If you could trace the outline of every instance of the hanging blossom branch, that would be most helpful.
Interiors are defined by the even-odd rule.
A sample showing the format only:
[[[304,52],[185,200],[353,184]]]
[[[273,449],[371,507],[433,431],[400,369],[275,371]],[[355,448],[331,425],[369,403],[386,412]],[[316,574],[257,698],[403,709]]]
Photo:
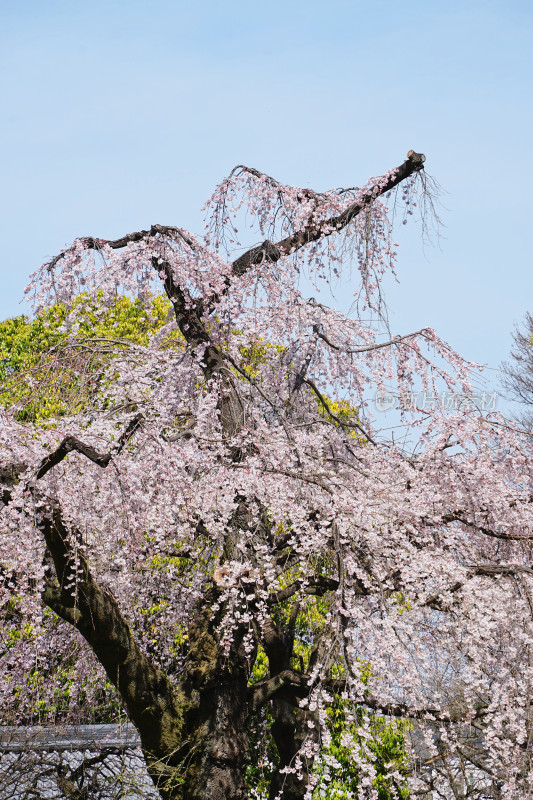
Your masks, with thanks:
[[[341,679],[326,679],[314,678],[309,674],[291,669],[287,669],[274,676],[262,679],[251,686],[249,692],[251,696],[254,709],[259,708],[270,700],[288,693],[300,698],[308,697],[318,685],[339,694],[346,690],[349,681]],[[386,716],[407,719],[431,720],[449,724],[470,721],[484,717],[487,713],[485,708],[462,713],[450,712],[431,706],[417,708],[401,702],[381,700],[365,690],[365,695],[360,699],[359,705],[369,708]]]
[[[179,227],[154,224],[147,230],[143,230],[127,234],[115,240],[102,239],[89,236],[81,237],[77,240],[83,244],[85,249],[90,250],[99,250],[105,246],[115,249],[121,249],[127,246],[128,244],[146,240],[159,234],[168,236],[172,238],[182,238],[193,250],[194,246],[194,242]],[[66,252],[62,251],[44,266],[50,271],[64,258]]]
[[[231,264],[231,274],[238,277],[244,275],[251,266],[259,265],[265,262],[276,263],[282,256],[292,254],[306,245],[338,232],[346,227],[366,208],[370,207],[372,202],[398,185],[406,179],[424,168],[425,156],[412,150],[402,165],[390,171],[370,189],[363,193],[356,201],[340,214],[319,222],[312,223],[275,244],[267,240],[262,244],[247,251]],[[114,240],[110,240],[91,237],[80,237],[77,241],[87,250],[99,250],[106,246],[112,249],[121,249],[132,243],[148,240],[158,235],[180,238],[193,250],[198,248],[198,244],[179,227],[154,224],[149,229],[131,233]],[[63,251],[44,266],[50,273],[67,253]],[[220,295],[215,295],[209,302],[216,301]],[[258,172],[249,169],[254,175]],[[228,277],[225,285],[229,284]]]
[[[331,342],[320,329],[320,326],[314,324],[313,328],[313,332],[329,346],[334,349],[349,354],[355,354],[368,352],[395,345],[404,340],[420,335],[425,337],[425,336],[429,328],[424,328],[412,333],[394,336],[393,338],[385,342],[354,348],[343,350],[343,348]]]
[[[267,240],[262,244],[249,250],[232,263],[232,273],[237,276],[243,275],[250,267],[268,261],[275,264],[282,256],[292,254],[306,245],[332,234],[339,232],[353,221],[363,210],[371,205],[374,200],[392,189],[410,176],[424,168],[425,156],[412,150],[408,154],[407,160],[396,169],[391,171],[382,182],[378,183],[360,197],[341,214],[329,218],[321,222],[312,223],[275,244]]]

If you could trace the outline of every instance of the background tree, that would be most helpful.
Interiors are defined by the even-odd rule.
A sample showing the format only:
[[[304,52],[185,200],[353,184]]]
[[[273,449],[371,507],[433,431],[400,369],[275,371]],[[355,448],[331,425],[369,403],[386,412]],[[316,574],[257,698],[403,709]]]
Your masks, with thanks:
[[[68,330],[65,324],[70,310],[63,304],[55,304],[44,310],[32,320],[22,316],[0,322],[0,377],[3,389],[0,401],[21,419],[41,420],[74,414],[87,408],[97,392],[103,371],[113,357],[130,344],[147,344],[150,335],[155,335],[167,322],[171,307],[165,297],[160,295],[149,299],[146,306],[125,296],[120,297],[107,309],[97,298],[92,299],[82,293],[74,301],[70,311],[76,310],[76,322]],[[170,334],[170,340],[177,338],[175,334]]]
[[[520,419],[526,428],[531,429],[533,425],[533,413],[530,409],[533,405],[533,317],[527,312],[524,322],[523,329],[517,328],[513,334],[514,346],[511,352],[511,361],[503,365],[503,385],[510,393],[512,398],[526,406],[526,410],[521,413]]]
[[[56,652],[67,651],[69,625],[77,630],[92,666],[120,694],[127,716],[137,726],[150,773],[164,798],[246,798],[250,732],[269,714],[267,732],[275,753],[268,796],[296,799],[326,794],[350,751],[357,771],[352,789],[362,798],[404,795],[406,771],[403,751],[378,762],[375,754],[385,726],[400,718],[395,735],[403,742],[412,723],[415,736],[409,767],[410,792],[425,792],[433,780],[431,759],[463,760],[498,781],[502,797],[528,796],[529,784],[531,601],[531,466],[528,446],[507,427],[469,411],[445,415],[441,408],[417,409],[412,390],[437,391],[440,385],[468,390],[469,367],[430,329],[382,340],[378,325],[381,277],[395,264],[395,247],[382,198],[399,185],[408,212],[426,185],[422,156],[411,151],[404,163],[362,188],[320,193],[283,185],[256,170],[239,166],[209,200],[206,234],[202,240],[178,228],[156,225],[112,241],[81,238],[37,272],[31,285],[37,314],[64,305],[66,330],[76,338],[88,302],[109,309],[124,295],[150,313],[155,279],[161,280],[175,316],[143,342],[132,341],[97,357],[97,377],[79,404],[41,421],[16,394],[2,421],[2,602],[13,609],[18,629],[33,628],[2,656],[2,700],[13,706],[14,677],[39,663],[43,636],[51,636]],[[419,444],[411,451],[383,437],[366,412],[368,394],[393,382]],[[360,271],[359,314],[352,318],[302,294],[302,273],[314,283],[315,297],[353,258]],[[238,223],[256,222],[265,241],[234,257]],[[484,743],[483,760],[465,749],[465,726],[476,727]],[[52,629],[44,623],[43,604],[60,620]],[[462,686],[460,704],[451,702],[450,684]],[[335,709],[343,719],[340,731],[330,722]],[[263,658],[269,672],[256,671]]]

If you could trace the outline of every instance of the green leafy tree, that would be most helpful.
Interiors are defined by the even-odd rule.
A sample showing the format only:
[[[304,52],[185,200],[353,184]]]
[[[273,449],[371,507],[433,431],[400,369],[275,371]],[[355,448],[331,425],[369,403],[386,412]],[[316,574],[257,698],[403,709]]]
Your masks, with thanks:
[[[106,370],[111,360],[132,345],[143,345],[166,324],[170,307],[167,297],[159,295],[153,297],[148,305],[124,296],[119,296],[111,307],[105,306],[96,299],[80,293],[68,309],[65,304],[58,303],[41,312],[33,319],[21,316],[4,320],[0,324],[0,405],[15,408],[19,420],[41,421],[76,413],[86,408],[90,400],[95,398],[103,380],[111,380]],[[175,342],[178,338],[175,332],[168,337]]]

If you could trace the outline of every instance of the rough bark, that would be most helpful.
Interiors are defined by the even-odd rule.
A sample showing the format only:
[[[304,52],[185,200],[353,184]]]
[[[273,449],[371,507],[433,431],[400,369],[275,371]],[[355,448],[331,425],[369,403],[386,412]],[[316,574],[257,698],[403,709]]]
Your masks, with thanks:
[[[283,678],[291,673],[293,678],[297,680],[299,676],[291,670],[291,661],[293,657],[296,619],[299,611],[299,604],[295,603],[292,609],[288,626],[281,632],[270,618],[264,629],[263,642],[269,663],[269,672],[276,682],[276,687],[270,702],[270,709],[273,719],[271,733],[278,752],[279,763],[272,777],[269,793],[269,800],[282,797],[286,800],[304,800],[312,764],[312,759],[303,759],[298,770],[294,771],[300,750],[304,741],[312,733],[306,724],[311,715],[298,707],[298,697],[307,695],[308,689],[304,679],[299,687],[287,685]]]
[[[186,710],[182,735],[182,746],[177,755],[183,767],[182,786],[172,797],[195,800],[232,798],[243,800],[248,796],[245,775],[248,758],[248,726],[250,711],[247,690],[249,674],[248,661],[242,647],[242,631],[236,631],[233,644],[228,655],[221,652],[218,631],[219,615],[213,616],[208,607],[214,600],[214,589],[205,596],[206,604],[189,630],[189,636],[193,642],[185,675],[179,685]]]

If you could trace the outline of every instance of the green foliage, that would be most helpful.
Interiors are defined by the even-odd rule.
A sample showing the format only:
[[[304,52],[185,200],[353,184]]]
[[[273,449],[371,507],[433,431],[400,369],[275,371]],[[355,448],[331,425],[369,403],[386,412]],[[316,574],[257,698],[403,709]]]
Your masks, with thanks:
[[[405,740],[410,724],[403,720],[390,720],[358,708],[350,712],[349,702],[337,696],[326,712],[327,726],[332,740],[321,753],[315,764],[315,771],[321,777],[312,797],[328,800],[350,800],[356,796],[361,782],[361,772],[356,761],[371,761],[376,773],[371,785],[377,791],[379,800],[395,800],[409,797],[407,785],[408,763]],[[365,720],[368,726],[365,735],[361,735],[360,728]],[[395,773],[395,778],[391,777],[391,772]]]
[[[106,369],[111,359],[132,343],[146,346],[150,336],[158,332],[167,320],[170,304],[164,296],[153,296],[148,307],[125,296],[117,298],[115,304],[109,308],[81,293],[68,310],[64,304],[57,304],[42,312],[33,320],[21,316],[0,322],[0,405],[14,407],[20,420],[42,421],[83,410],[99,389]],[[177,339],[177,332],[168,339]]]
[[[328,406],[327,410],[317,396],[316,398],[317,408],[320,416],[329,419],[333,419],[334,425],[338,427],[351,428],[349,436],[355,439],[361,445],[367,444],[367,440],[359,432],[359,416],[357,408],[347,401],[342,399],[338,400],[332,400],[327,396],[324,398]]]
[[[403,592],[398,591],[396,592],[392,592],[391,597],[391,601],[396,605],[398,613],[401,615],[405,612],[412,609],[412,605],[406,597]]]
[[[88,717],[95,723],[120,721],[124,716],[121,702],[115,689],[109,680],[105,679],[95,665],[91,668],[86,668],[81,679],[77,665],[81,655],[79,644],[74,641],[67,652],[41,651],[32,624],[26,623],[19,624],[14,619],[4,641],[5,650],[11,650],[13,658],[21,657],[24,646],[36,646],[32,666],[15,676],[7,676],[14,701],[9,710],[13,719],[4,718],[4,724],[14,723],[31,725],[60,723],[77,714],[84,723]],[[42,625],[41,636],[59,625],[65,625],[46,609]]]
[[[269,358],[284,352],[285,347],[281,345],[274,345],[261,337],[256,341],[246,346],[242,345],[238,348],[243,358],[243,362],[240,366],[249,377],[255,380],[259,373],[258,367]]]
[[[314,771],[319,780],[313,794],[313,800],[353,800],[358,794],[363,776],[360,766],[361,762],[371,762],[376,773],[370,785],[377,791],[378,800],[406,800],[409,796],[407,781],[409,767],[405,740],[411,726],[406,720],[389,720],[360,708],[350,711],[348,701],[336,696],[326,710],[326,720],[330,741],[321,750],[315,761]],[[250,763],[247,770],[247,781],[253,797],[262,800],[267,799],[271,779],[278,762],[278,755],[269,732],[273,719],[268,706],[259,710],[250,731]],[[258,665],[252,677],[254,681],[268,674],[268,665],[264,654],[258,653]],[[367,730],[362,734],[361,725],[367,722]]]

